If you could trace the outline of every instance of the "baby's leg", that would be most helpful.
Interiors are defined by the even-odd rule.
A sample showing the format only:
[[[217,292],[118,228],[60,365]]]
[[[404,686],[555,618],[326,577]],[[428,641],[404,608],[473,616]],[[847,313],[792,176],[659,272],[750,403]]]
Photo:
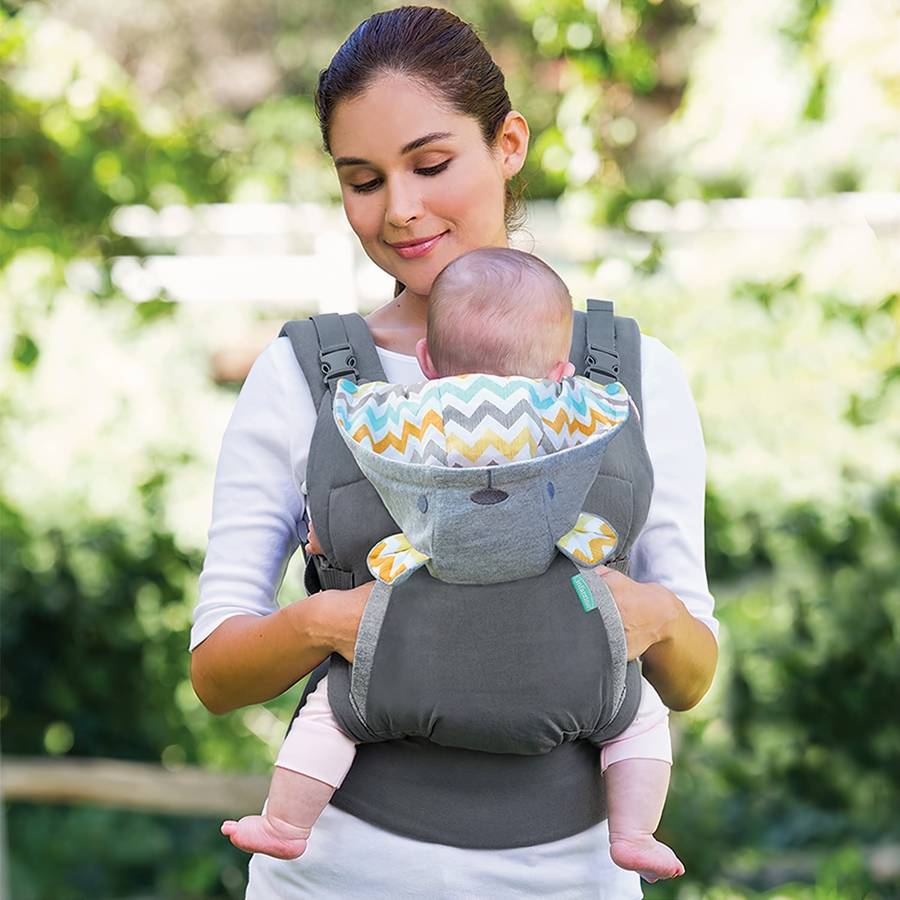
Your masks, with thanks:
[[[626,731],[603,747],[601,758],[605,776],[610,838],[610,848],[613,861],[620,867],[638,872],[649,882],[684,874],[684,866],[671,849],[654,838],[665,802],[671,765],[671,744],[667,725],[668,711],[650,684],[642,679],[642,700],[635,719]]]
[[[263,813],[224,822],[221,829],[239,849],[285,859],[298,858],[304,852],[314,823],[346,776],[355,755],[355,744],[336,724],[327,699],[327,676],[316,687],[293,724],[279,754]]]
[[[612,764],[606,772],[606,782],[611,857],[619,867],[639,872],[647,882],[680,876],[684,873],[684,866],[670,848],[655,839],[653,835],[659,823],[668,788],[670,765],[659,760],[645,759],[628,759]]]
[[[312,826],[333,795],[335,787],[302,774],[276,766],[270,786],[269,795],[262,814],[245,816],[238,821],[229,820],[222,823],[221,830],[238,848],[251,853],[262,853],[280,859],[294,859],[305,853]]]

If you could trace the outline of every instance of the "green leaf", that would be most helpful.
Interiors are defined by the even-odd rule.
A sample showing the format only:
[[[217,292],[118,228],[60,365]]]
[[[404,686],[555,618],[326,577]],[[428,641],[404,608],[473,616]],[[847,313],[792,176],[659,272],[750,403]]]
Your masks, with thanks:
[[[29,334],[20,333],[15,336],[12,355],[14,364],[19,370],[27,371],[33,368],[39,356],[39,347]]]

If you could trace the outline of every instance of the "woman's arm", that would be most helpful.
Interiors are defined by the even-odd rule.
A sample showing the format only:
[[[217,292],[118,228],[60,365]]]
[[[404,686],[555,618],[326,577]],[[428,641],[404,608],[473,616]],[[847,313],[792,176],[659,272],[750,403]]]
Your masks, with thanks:
[[[666,706],[674,710],[688,710],[700,701],[709,688],[717,665],[718,647],[716,639],[709,627],[689,612],[686,606],[672,591],[657,583],[641,583],[608,568],[599,566],[618,606],[625,628],[629,659],[643,657],[642,673],[657,690]]]
[[[356,628],[370,587],[366,585],[348,592],[327,591],[279,609],[275,600],[287,563],[305,535],[301,526],[305,503],[297,484],[304,478],[308,447],[316,416],[312,398],[286,337],[272,342],[255,362],[240,393],[224,435],[217,465],[209,538],[191,636],[191,679],[198,697],[213,712],[220,713],[277,696],[310,671],[333,650],[351,655]],[[292,436],[305,445],[294,447]]]
[[[630,558],[630,578],[613,571],[605,576],[623,617],[630,657],[643,656],[644,674],[671,709],[682,710],[695,706],[708,690],[716,668],[718,623],[713,615],[714,602],[706,578],[704,552],[705,451],[700,421],[688,383],[676,357],[660,341],[645,336],[642,341],[643,419],[645,440],[654,471],[654,488],[647,520],[632,548]]]
[[[658,691],[664,703],[671,709],[678,711],[692,708],[704,697],[712,682],[718,659],[718,643],[710,629],[691,614],[675,594],[660,585],[656,585],[667,597],[672,612],[660,637],[643,655],[643,674]]]
[[[195,692],[207,709],[217,714],[274,698],[289,688],[333,652],[338,652],[351,662],[360,619],[373,584],[369,583],[346,591],[328,590],[298,601],[267,615],[238,615],[225,620],[193,651],[191,661],[191,679]]]

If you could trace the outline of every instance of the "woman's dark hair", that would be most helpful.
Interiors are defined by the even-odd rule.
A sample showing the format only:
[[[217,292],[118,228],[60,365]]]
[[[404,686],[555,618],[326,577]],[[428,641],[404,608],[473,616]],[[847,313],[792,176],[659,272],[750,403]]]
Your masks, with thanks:
[[[335,54],[327,68],[320,73],[315,98],[316,111],[326,152],[330,154],[329,131],[334,110],[339,102],[359,97],[381,76],[389,73],[407,76],[432,91],[450,110],[477,119],[485,145],[492,151],[500,128],[511,108],[503,74],[471,26],[446,10],[432,7],[404,6],[372,15],[356,28]],[[504,216],[508,234],[519,227],[524,219],[523,185],[507,181]]]

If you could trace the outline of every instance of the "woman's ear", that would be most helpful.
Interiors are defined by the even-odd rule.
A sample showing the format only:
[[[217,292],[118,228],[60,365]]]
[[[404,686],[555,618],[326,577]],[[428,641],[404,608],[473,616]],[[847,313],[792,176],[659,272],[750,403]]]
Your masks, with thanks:
[[[515,110],[511,110],[506,116],[498,140],[504,176],[508,179],[517,174],[523,167],[527,153],[529,138],[529,128],[527,122],[522,114]]]
[[[427,338],[422,338],[417,341],[415,349],[415,354],[424,375],[430,380],[439,377],[432,361],[428,347]]]

